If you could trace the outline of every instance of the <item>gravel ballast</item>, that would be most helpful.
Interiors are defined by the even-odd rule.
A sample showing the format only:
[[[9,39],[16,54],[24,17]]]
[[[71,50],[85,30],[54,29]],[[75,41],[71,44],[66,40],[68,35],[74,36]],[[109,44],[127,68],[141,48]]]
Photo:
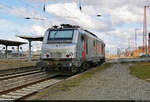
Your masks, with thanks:
[[[126,64],[114,64],[109,68],[107,68],[107,69],[100,72],[98,72],[92,76],[92,77],[82,81],[79,86],[73,87],[72,87],[68,90],[63,91],[63,90],[54,89],[48,88],[50,89],[46,89],[46,92],[33,96],[27,99],[46,100],[150,100],[150,83],[147,82],[143,80],[139,79],[135,77],[130,74],[129,66]]]

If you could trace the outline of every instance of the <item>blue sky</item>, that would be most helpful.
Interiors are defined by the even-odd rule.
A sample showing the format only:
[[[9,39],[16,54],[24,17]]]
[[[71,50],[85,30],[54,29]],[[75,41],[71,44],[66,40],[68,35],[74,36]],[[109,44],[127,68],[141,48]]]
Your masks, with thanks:
[[[45,30],[49,27],[56,24],[66,23],[77,24],[95,33],[99,38],[103,39],[106,44],[106,50],[114,49],[114,51],[109,51],[113,53],[116,52],[117,47],[120,48],[128,48],[129,45],[128,40],[130,39],[131,46],[134,47],[134,29],[137,28],[142,29],[143,17],[143,7],[145,4],[149,4],[149,0],[111,0],[113,1],[107,0],[98,0],[93,2],[93,0],[39,0],[0,0],[0,39],[14,40],[21,41],[27,41],[16,37],[15,35],[28,35],[41,36],[43,35]],[[142,45],[142,30],[138,30],[138,46]],[[35,19],[30,20],[24,19],[25,17],[38,18],[42,18],[47,19],[43,21],[39,20],[33,20]],[[80,2],[82,6],[82,11],[81,13],[78,7],[79,1],[81,1]],[[43,10],[42,12],[44,3],[46,4],[46,11],[44,14]],[[34,42],[33,45],[37,45],[41,46],[41,43],[37,42]],[[101,17],[97,17],[95,16],[99,13],[103,15]],[[23,45],[23,49],[27,49],[27,45]],[[149,8],[148,10],[148,20],[149,18]],[[33,48],[34,50],[38,47],[34,46]],[[74,18],[72,17],[76,18],[78,19],[72,19]],[[149,19],[148,21],[148,26],[149,24]],[[149,27],[148,30],[149,32]]]

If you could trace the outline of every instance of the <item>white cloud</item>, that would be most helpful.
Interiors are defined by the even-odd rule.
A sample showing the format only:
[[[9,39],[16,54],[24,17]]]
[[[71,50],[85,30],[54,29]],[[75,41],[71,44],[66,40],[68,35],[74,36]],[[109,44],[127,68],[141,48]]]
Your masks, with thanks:
[[[0,25],[0,34],[1,36],[2,34],[3,38],[7,38],[8,40],[8,36],[4,36],[9,34],[10,34],[9,38],[14,36],[17,35],[21,35],[34,36],[32,35],[36,36],[40,36],[45,34],[44,33],[46,30],[48,26],[43,26],[39,24],[24,25],[18,24],[14,22],[12,22],[8,20],[4,19],[0,19],[0,24],[4,24],[2,25]]]
[[[108,28],[108,25],[105,23],[104,22],[93,19],[92,16],[88,15],[89,14],[80,11],[77,4],[74,2],[70,3],[60,3],[48,5],[46,8],[46,11],[56,16],[57,17],[63,18],[65,20],[69,20],[69,21],[73,23],[71,24],[77,24],[85,28],[92,29],[103,29]],[[90,15],[93,10],[92,6],[91,9]],[[63,22],[64,21],[60,22],[63,23]]]
[[[139,22],[137,23],[142,23],[143,19],[143,8],[146,1],[147,0],[98,0],[93,2],[92,0],[85,0],[87,1],[81,0],[81,3],[83,3],[83,9],[84,7],[86,8],[85,11],[86,12],[94,12],[95,9],[95,12],[102,13],[102,15],[109,15],[110,19],[112,22],[114,26],[122,24],[136,23]],[[88,9],[89,7],[90,9],[90,10]],[[87,11],[86,10],[87,8]]]
[[[82,11],[86,14],[93,16],[93,17],[99,14],[101,14],[101,10],[98,8],[91,5],[86,5],[82,7]]]
[[[0,25],[0,38],[3,39],[7,40],[20,41],[27,42],[26,40],[16,37],[16,35],[20,35],[33,36],[39,36],[43,35],[46,29],[40,25],[35,24],[33,25],[28,26],[17,24],[8,20],[4,19],[0,19],[0,24],[4,24],[2,25]]]
[[[3,5],[0,5],[0,9],[4,8],[3,7]]]
[[[31,10],[27,10],[26,8],[22,7],[19,8],[16,8],[9,10],[9,13],[15,16],[25,17],[23,18],[27,17],[36,18],[42,18],[44,19],[45,18],[36,12]]]
[[[39,25],[34,25],[30,28],[32,29],[30,30],[32,34],[39,35],[44,35],[44,33],[46,30],[47,29]]]
[[[0,19],[0,25],[1,23],[0,28],[0,32],[3,36],[9,38],[7,37],[9,36],[4,36],[9,34],[11,36],[8,37],[15,36],[13,35],[15,34],[19,34],[28,33],[28,28],[29,30],[28,26],[18,24],[18,23],[10,21],[11,20],[4,19]]]
[[[142,21],[142,18],[140,14],[137,14],[129,10],[128,11],[128,6],[127,5],[120,8],[118,8],[111,10],[109,10],[109,14],[111,18],[112,22],[114,25],[127,24],[128,22],[128,24],[140,22]]]

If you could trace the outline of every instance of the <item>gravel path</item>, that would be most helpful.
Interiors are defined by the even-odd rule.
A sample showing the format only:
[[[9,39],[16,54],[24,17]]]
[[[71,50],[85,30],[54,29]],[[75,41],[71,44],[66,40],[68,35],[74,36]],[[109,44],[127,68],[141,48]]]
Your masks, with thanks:
[[[72,87],[70,90],[64,91],[58,91],[54,92],[53,90],[49,90],[45,95],[38,96],[38,99],[47,100],[150,100],[150,83],[147,82],[143,80],[137,78],[129,74],[130,73],[128,67],[128,65],[122,64],[114,64],[109,68],[101,72],[97,72],[93,77],[87,80],[82,81],[80,85],[76,87]],[[30,98],[33,99],[36,97],[34,97]],[[37,99],[37,96],[36,98]]]

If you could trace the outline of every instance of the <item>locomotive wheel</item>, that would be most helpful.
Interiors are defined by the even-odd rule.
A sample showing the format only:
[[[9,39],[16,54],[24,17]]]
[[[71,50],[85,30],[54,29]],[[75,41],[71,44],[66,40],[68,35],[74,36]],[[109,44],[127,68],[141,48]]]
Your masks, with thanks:
[[[93,63],[93,67],[96,67],[98,65],[95,63]]]
[[[50,71],[50,68],[46,67],[45,70],[46,71]]]
[[[89,69],[90,68],[90,64],[86,63],[86,69]]]
[[[83,68],[80,68],[80,71],[81,73],[85,71]]]
[[[71,70],[71,72],[75,74],[76,73],[79,71],[77,67],[72,67]]]
[[[89,67],[87,63],[83,63],[80,69],[80,72],[82,72],[86,71]]]
[[[46,68],[45,67],[41,67],[40,70],[42,71],[46,71]]]

